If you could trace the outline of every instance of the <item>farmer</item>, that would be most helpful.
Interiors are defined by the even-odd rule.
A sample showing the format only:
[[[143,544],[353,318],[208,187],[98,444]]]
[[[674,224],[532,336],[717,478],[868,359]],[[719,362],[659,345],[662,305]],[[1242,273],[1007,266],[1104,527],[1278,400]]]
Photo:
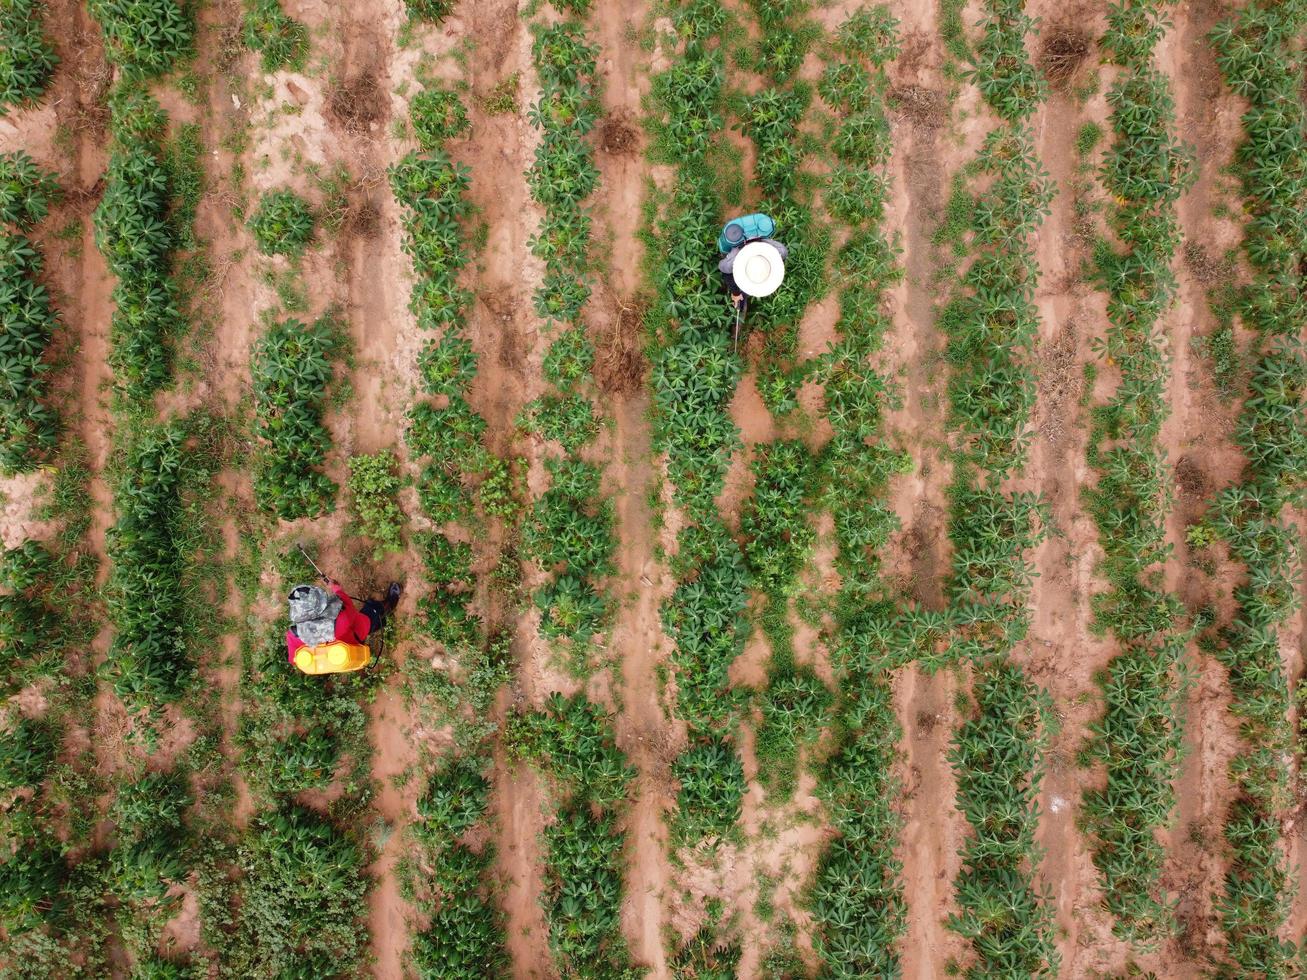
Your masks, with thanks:
[[[336,581],[328,581],[330,592],[316,586],[298,584],[288,596],[291,626],[287,633],[288,662],[307,674],[350,672],[366,666],[372,658],[366,643],[368,636],[381,628],[385,618],[396,606],[402,589],[398,583],[391,583],[384,600],[368,599],[357,611],[350,597]]]
[[[772,237],[776,227],[774,220],[766,214],[756,213],[732,219],[724,227],[718,239],[718,247],[722,255],[719,265],[723,285],[739,317],[746,313],[749,298],[768,296],[778,288],[784,276],[784,263],[789,254],[786,246]]]

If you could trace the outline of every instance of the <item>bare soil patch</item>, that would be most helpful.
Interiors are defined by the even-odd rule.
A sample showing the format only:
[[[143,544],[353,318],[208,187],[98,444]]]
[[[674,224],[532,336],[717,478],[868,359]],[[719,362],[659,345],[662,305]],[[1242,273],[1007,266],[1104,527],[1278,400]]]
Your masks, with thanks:
[[[889,95],[889,104],[892,109],[915,126],[930,129],[939,128],[946,123],[948,115],[948,103],[942,92],[918,85],[903,85],[891,89]]]
[[[613,113],[604,119],[599,130],[599,148],[604,152],[611,155],[631,155],[639,149],[641,135],[639,127],[627,113]]]
[[[366,69],[330,90],[327,106],[327,119],[349,135],[362,136],[375,132],[388,113],[389,97],[379,84],[376,69]]]
[[[1052,27],[1043,37],[1040,47],[1038,63],[1041,71],[1055,90],[1065,91],[1073,87],[1079,78],[1092,49],[1091,38],[1086,32],[1078,28],[1063,26]]]
[[[617,307],[608,327],[600,334],[596,348],[594,379],[603,393],[611,395],[629,395],[641,387],[647,367],[643,349],[644,318],[647,306],[644,300],[637,298],[625,301],[617,297],[615,301]]]

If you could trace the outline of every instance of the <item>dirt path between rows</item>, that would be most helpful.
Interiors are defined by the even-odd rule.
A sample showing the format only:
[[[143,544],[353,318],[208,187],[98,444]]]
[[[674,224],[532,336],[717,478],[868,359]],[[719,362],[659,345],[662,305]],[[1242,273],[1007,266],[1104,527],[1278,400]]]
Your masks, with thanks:
[[[1175,498],[1166,533],[1177,557],[1166,568],[1166,585],[1177,592],[1191,617],[1210,605],[1223,625],[1234,615],[1232,592],[1244,572],[1227,561],[1213,561],[1186,546],[1186,529],[1202,515],[1216,494],[1239,479],[1245,460],[1232,441],[1239,404],[1219,398],[1209,362],[1195,347],[1195,340],[1216,328],[1207,293],[1233,272],[1220,258],[1242,240],[1235,184],[1223,175],[1242,136],[1242,103],[1223,86],[1208,37],[1221,15],[1214,4],[1190,4],[1176,8],[1173,27],[1159,47],[1158,60],[1175,93],[1180,137],[1197,150],[1197,179],[1176,207],[1185,242],[1175,264],[1179,282],[1178,301],[1168,322],[1173,362],[1168,397],[1173,412],[1160,434],[1174,473]],[[1195,677],[1186,702],[1185,758],[1177,785],[1178,802],[1174,825],[1166,836],[1168,856],[1164,882],[1178,901],[1179,934],[1159,963],[1180,964],[1186,975],[1201,975],[1225,946],[1216,903],[1223,899],[1229,853],[1222,834],[1234,790],[1228,768],[1241,749],[1236,720],[1227,709],[1229,687],[1225,669],[1191,643],[1187,655]],[[1219,203],[1233,206],[1228,217],[1217,217],[1216,208]]]
[[[886,431],[913,456],[914,470],[891,483],[890,502],[902,529],[892,537],[883,557],[886,576],[917,606],[935,611],[945,607],[943,586],[950,565],[945,492],[952,470],[944,455],[947,368],[941,357],[944,341],[935,324],[936,308],[946,295],[938,278],[943,258],[930,240],[943,215],[950,177],[970,156],[971,137],[959,140],[950,126],[948,86],[942,74],[944,59],[935,6],[897,3],[890,7],[900,22],[901,55],[890,67],[893,134],[888,232],[901,243],[904,280],[888,292],[893,316],[883,356],[901,392],[902,406],[886,413]],[[953,904],[952,889],[966,822],[954,807],[955,783],[946,755],[957,716],[952,705],[959,683],[950,673],[929,677],[914,665],[898,673],[892,683],[896,716],[903,733],[903,827],[895,854],[903,863],[903,885],[909,924],[901,946],[903,975],[914,980],[942,976],[949,959],[961,956],[966,945],[944,925]]]
[[[538,494],[544,471],[536,446],[523,444],[516,434],[514,421],[522,406],[541,390],[540,367],[545,345],[532,313],[532,294],[542,275],[541,264],[531,256],[527,244],[540,212],[529,196],[525,179],[537,138],[524,113],[537,93],[530,52],[531,36],[516,0],[464,3],[444,27],[452,36],[477,38],[465,71],[472,97],[467,102],[473,129],[472,139],[453,148],[457,159],[471,169],[470,196],[488,233],[471,284],[477,296],[469,312],[467,334],[479,356],[478,371],[467,399],[487,423],[486,442],[496,455],[526,456],[531,491]],[[496,868],[500,881],[514,978],[549,978],[555,976],[540,898],[542,875],[540,836],[546,820],[540,779],[525,762],[510,762],[501,744],[496,749],[491,807],[496,821]],[[502,694],[495,714],[501,722],[511,706],[538,706],[549,692],[562,686],[551,671],[549,650],[539,635],[529,606],[523,614],[504,608],[493,615],[517,617],[515,622],[487,621],[514,630],[514,656],[517,668],[513,689]],[[521,79],[517,113],[490,116],[480,100],[515,72]],[[496,554],[504,542],[494,536],[481,545]]]
[[[1087,281],[1093,232],[1077,213],[1077,182],[1089,182],[1091,174],[1078,172],[1079,158],[1075,145],[1078,129],[1090,120],[1106,128],[1107,107],[1101,92],[1082,102],[1072,91],[1096,71],[1092,41],[1083,63],[1067,80],[1056,83],[1033,120],[1038,158],[1055,183],[1056,197],[1034,243],[1040,276],[1035,295],[1040,331],[1034,363],[1039,381],[1033,413],[1033,432],[1026,471],[1010,488],[1037,492],[1050,508],[1049,534],[1031,556],[1036,575],[1031,586],[1031,637],[1014,651],[1014,658],[1052,698],[1058,725],[1050,736],[1039,802],[1041,817],[1036,839],[1044,851],[1038,877],[1052,892],[1063,973],[1074,977],[1089,969],[1120,968],[1125,948],[1112,936],[1088,842],[1079,829],[1082,794],[1096,782],[1075,760],[1103,706],[1094,677],[1113,657],[1114,645],[1090,633],[1090,599],[1096,588],[1095,569],[1102,556],[1096,525],[1085,511],[1078,489],[1091,479],[1086,460],[1088,422],[1084,399],[1084,365],[1096,362],[1090,343],[1103,335],[1106,323],[1104,299]],[[1041,30],[1030,42],[1038,57],[1053,38],[1096,38],[1104,25],[1105,6],[1094,2],[1067,13],[1053,4],[1037,4],[1030,11],[1041,18]]]
[[[669,978],[664,942],[671,868],[665,814],[676,805],[670,765],[682,737],[663,708],[658,670],[669,648],[660,624],[660,607],[674,587],[669,574],[654,556],[658,542],[649,499],[657,480],[649,421],[650,403],[641,352],[644,342],[639,293],[643,285],[643,248],[638,239],[645,186],[644,135],[638,118],[649,87],[649,54],[641,50],[632,30],[645,18],[642,0],[616,0],[595,7],[590,33],[601,47],[598,73],[604,111],[594,142],[601,177],[595,201],[596,229],[606,281],[587,308],[587,326],[602,363],[597,376],[599,411],[612,418],[605,492],[611,491],[616,506],[617,572],[613,585],[619,607],[608,650],[617,689],[616,741],[638,773],[633,800],[625,819],[627,846],[623,929],[634,961],[649,969],[654,980]]]

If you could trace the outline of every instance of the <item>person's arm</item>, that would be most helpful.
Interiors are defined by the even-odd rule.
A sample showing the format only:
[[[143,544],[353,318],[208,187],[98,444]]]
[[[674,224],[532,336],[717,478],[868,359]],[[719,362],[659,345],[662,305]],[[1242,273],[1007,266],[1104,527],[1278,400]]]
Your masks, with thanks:
[[[351,598],[335,581],[329,583],[331,590],[341,600],[343,608],[337,620],[337,638],[346,642],[364,643],[371,630],[370,620],[356,609]],[[340,622],[342,615],[351,635],[341,635]]]
[[[305,646],[304,642],[300,639],[293,629],[288,629],[286,636],[288,655],[288,663],[294,665],[295,654],[299,649]]]
[[[779,253],[782,259],[785,260],[788,258],[788,250],[787,246],[780,242],[772,239],[767,239],[768,243],[772,245]]]
[[[345,610],[353,615],[356,611],[351,598],[336,581],[329,581],[329,588],[341,601]]]
[[[720,261],[718,267],[723,276],[730,276],[733,271],[733,266],[740,249],[739,245],[726,253]]]

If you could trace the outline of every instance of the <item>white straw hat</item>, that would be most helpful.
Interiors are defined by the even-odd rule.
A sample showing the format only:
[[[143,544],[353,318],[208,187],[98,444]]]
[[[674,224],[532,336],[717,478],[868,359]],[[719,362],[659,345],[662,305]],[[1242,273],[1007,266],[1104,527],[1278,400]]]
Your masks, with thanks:
[[[761,241],[751,241],[742,247],[733,264],[732,273],[737,285],[745,294],[755,297],[765,297],[776,291],[784,277],[784,263],[780,252],[771,244]]]

